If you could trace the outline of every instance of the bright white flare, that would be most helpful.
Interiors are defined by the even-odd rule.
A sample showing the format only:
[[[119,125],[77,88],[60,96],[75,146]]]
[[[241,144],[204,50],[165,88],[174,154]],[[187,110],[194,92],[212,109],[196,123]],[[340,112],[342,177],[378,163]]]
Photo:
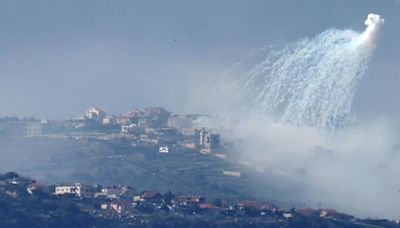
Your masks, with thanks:
[[[363,34],[363,38],[367,44],[373,47],[375,47],[376,37],[380,27],[384,22],[385,21],[384,19],[379,16],[381,15],[373,14],[371,12],[371,15],[370,13],[365,21],[365,24],[367,27],[364,33]]]
[[[233,90],[236,97],[230,97],[232,111],[238,111],[262,113],[267,116],[274,116],[279,122],[292,124],[296,126],[311,126],[331,136],[338,127],[344,126],[352,120],[352,105],[357,83],[363,74],[375,47],[376,37],[380,26],[385,21],[379,15],[369,14],[365,23],[367,27],[363,34],[352,30],[338,30],[334,29],[328,30],[312,39],[305,39],[288,46],[282,50],[272,52],[267,55],[266,59],[257,65],[229,87]],[[225,99],[224,104],[228,103]]]

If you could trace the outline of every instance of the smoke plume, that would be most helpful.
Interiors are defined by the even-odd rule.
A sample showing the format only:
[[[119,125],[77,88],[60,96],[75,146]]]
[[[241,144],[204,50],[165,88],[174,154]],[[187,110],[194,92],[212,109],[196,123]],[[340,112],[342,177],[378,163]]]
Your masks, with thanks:
[[[311,126],[329,137],[333,135],[338,128],[344,127],[352,123],[354,119],[352,111],[353,100],[358,83],[365,71],[375,48],[376,37],[380,26],[384,21],[379,15],[369,14],[365,23],[367,27],[364,32],[358,32],[351,30],[344,30],[330,29],[311,39],[304,39],[294,43],[282,49],[270,52],[263,61],[239,77],[234,80],[225,77],[217,88],[217,93],[221,91],[228,91],[229,96],[214,93],[216,110],[222,106],[228,107],[225,113],[238,113],[238,116],[246,116],[250,113],[261,114],[269,118],[273,118],[280,123],[288,123],[298,127]]]
[[[249,160],[256,166],[264,166],[266,176],[275,175],[285,180],[287,185],[297,189],[295,195],[283,195],[281,199],[292,200],[315,206],[317,202],[322,203],[323,207],[332,207],[348,213],[364,217],[373,216],[398,219],[400,198],[398,196],[397,174],[400,170],[397,165],[400,160],[400,150],[396,143],[398,136],[394,124],[390,121],[380,118],[364,120],[357,120],[354,115],[352,106],[358,83],[365,71],[376,47],[377,36],[384,19],[375,14],[369,14],[364,24],[368,27],[362,32],[347,30],[330,29],[311,39],[304,39],[289,45],[282,49],[270,52],[264,60],[240,76],[222,77],[216,87],[216,92],[212,93],[212,110],[233,121],[219,121],[230,130],[229,140],[237,142],[237,148],[243,160]]]

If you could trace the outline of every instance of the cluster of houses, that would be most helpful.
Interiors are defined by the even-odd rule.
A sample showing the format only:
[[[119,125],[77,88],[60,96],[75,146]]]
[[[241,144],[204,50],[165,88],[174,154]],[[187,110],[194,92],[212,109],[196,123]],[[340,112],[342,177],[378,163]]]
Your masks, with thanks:
[[[205,213],[209,215],[218,216],[224,215],[229,216],[260,216],[273,214],[288,219],[294,217],[296,213],[304,215],[311,215],[326,218],[332,218],[349,219],[353,217],[340,213],[332,209],[322,209],[318,210],[309,208],[301,208],[297,210],[281,210],[269,203],[255,200],[240,200],[233,204],[229,204],[218,199],[208,203],[203,196],[195,194],[183,194],[175,196],[170,192],[163,194],[152,191],[143,191],[138,194],[131,187],[124,185],[101,187],[97,185],[85,185],[80,183],[76,183],[72,185],[59,185],[55,186],[54,191],[49,191],[47,186],[35,182],[27,185],[27,192],[33,195],[35,190],[47,191],[48,194],[52,194],[61,197],[73,197],[77,199],[97,199],[99,204],[98,209],[102,211],[110,213],[125,214],[136,213],[139,211],[147,213],[152,212],[167,212],[185,214],[190,214]],[[10,183],[15,184],[20,184],[17,180],[13,179]]]
[[[95,214],[106,214],[129,215],[141,213],[172,213],[176,215],[185,215],[204,214],[208,216],[254,216],[252,217],[273,216],[288,219],[292,218],[298,214],[309,216],[315,216],[323,218],[348,219],[353,217],[330,209],[318,209],[305,208],[286,210],[281,210],[272,204],[261,201],[253,200],[241,200],[234,203],[228,203],[220,199],[209,202],[203,196],[195,194],[186,194],[174,195],[170,192],[163,194],[152,191],[143,191],[137,194],[133,188],[125,185],[121,185],[102,187],[98,185],[88,185],[77,183],[70,185],[58,185],[53,188],[34,182],[29,183],[25,183],[27,192],[32,195],[40,192],[62,198],[65,197],[85,202],[95,202],[96,208],[93,212]],[[8,184],[15,185],[24,184],[15,177],[7,181]]]
[[[15,137],[22,136],[33,137],[38,136],[42,134],[42,124],[45,124],[44,123],[33,118],[28,118],[20,119],[16,117],[3,117],[5,118],[0,118],[0,137]]]
[[[85,185],[80,183],[76,183],[71,185],[56,185],[52,191],[46,186],[35,182],[27,185],[27,193],[32,194],[39,190],[58,197],[63,197],[74,198],[78,200],[90,199],[91,200],[96,200],[98,206],[97,210],[101,212],[108,213],[126,214],[142,212],[147,213],[168,212],[182,214],[198,214],[205,213],[216,216],[225,215],[229,215],[233,216],[240,215],[245,216],[249,208],[255,210],[257,214],[252,214],[259,216],[274,213],[280,213],[284,217],[288,217],[287,213],[283,213],[271,204],[254,200],[247,200],[239,201],[233,204],[229,204],[218,199],[212,202],[207,202],[204,196],[196,194],[186,194],[174,195],[170,192],[163,194],[152,191],[143,191],[137,194],[132,187],[124,185],[102,187],[98,185]]]
[[[259,216],[268,213],[275,213],[279,211],[276,207],[270,204],[252,200],[239,201],[234,204],[229,204],[218,199],[208,203],[203,196],[196,194],[184,194],[174,195],[170,192],[163,194],[153,191],[144,191],[137,193],[132,187],[125,185],[118,185],[103,187],[99,185],[88,185],[79,183],[71,184],[62,184],[54,186],[49,186],[15,175],[0,181],[0,193],[3,185],[4,187],[26,186],[26,192],[31,195],[42,194],[59,198],[66,198],[80,201],[81,202],[92,202],[96,206],[95,213],[113,213],[117,214],[148,213],[166,212],[182,214],[190,214],[207,213],[217,216],[222,214],[231,215],[244,215],[248,208],[256,209]],[[12,191],[13,188],[7,188],[6,194],[15,198],[20,194],[16,191]]]
[[[203,196],[194,194],[183,194],[176,196],[170,192],[163,194],[152,191],[143,191],[137,194],[132,187],[124,185],[101,187],[97,185],[85,185],[80,183],[76,183],[71,185],[58,185],[54,187],[54,191],[48,191],[46,186],[36,183],[27,184],[27,191],[31,194],[39,188],[53,195],[61,197],[73,197],[77,199],[96,199],[100,207],[98,209],[108,212],[119,213],[129,213],[138,210],[143,212],[166,211],[171,211],[190,214],[198,213],[206,210],[216,212],[221,210],[222,204],[216,205],[209,202],[207,202]]]
[[[225,150],[220,140],[220,136],[216,131],[211,129],[201,128],[198,123],[204,116],[196,114],[174,114],[160,107],[149,107],[142,110],[136,109],[124,114],[118,115],[109,114],[100,108],[92,107],[87,110],[80,118],[59,121],[43,119],[39,120],[33,118],[27,119],[20,119],[13,117],[0,118],[0,137],[36,137],[73,136],[78,139],[87,138],[103,139],[110,140],[118,138],[129,139],[133,147],[153,147],[161,153],[168,153],[175,147],[183,147],[189,149],[197,150],[203,153],[220,153]]]
[[[57,200],[61,199],[74,201],[83,210],[97,217],[127,219],[146,218],[151,219],[151,215],[172,216],[179,217],[196,216],[193,218],[206,217],[212,220],[222,218],[234,221],[238,218],[244,218],[259,219],[254,221],[290,221],[294,218],[299,218],[298,221],[308,218],[319,224],[320,219],[327,219],[331,221],[342,221],[342,224],[361,224],[362,220],[358,219],[346,214],[340,213],[332,209],[319,209],[305,208],[285,210],[279,209],[275,205],[256,200],[242,200],[235,202],[228,202],[218,199],[211,202],[207,201],[203,196],[194,194],[184,194],[174,195],[170,192],[163,194],[152,191],[143,191],[137,194],[132,187],[121,185],[102,187],[99,185],[87,185],[78,183],[69,185],[46,186],[28,178],[21,177],[15,173],[11,172],[0,175],[0,194],[12,200],[21,197],[31,197],[30,195],[37,197],[44,197],[47,199]],[[397,220],[390,223],[392,225],[400,224]],[[385,222],[387,220],[377,220],[377,225],[381,221]],[[369,223],[374,224],[372,220]]]
[[[215,152],[222,149],[220,137],[214,130],[203,128],[198,128],[196,123],[203,115],[174,114],[160,107],[150,107],[143,110],[135,109],[125,114],[117,116],[108,114],[99,108],[90,108],[84,115],[86,121],[99,124],[99,126],[108,126],[113,125],[117,127],[124,136],[131,136],[131,139],[134,139],[133,146],[158,146],[159,152],[164,153],[168,153],[172,147],[178,145],[186,148],[199,150],[204,153],[208,153]]]

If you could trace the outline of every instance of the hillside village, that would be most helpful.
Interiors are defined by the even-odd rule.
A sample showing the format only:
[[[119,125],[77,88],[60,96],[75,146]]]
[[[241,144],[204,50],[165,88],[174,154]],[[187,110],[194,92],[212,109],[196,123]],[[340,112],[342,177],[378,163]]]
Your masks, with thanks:
[[[253,165],[248,161],[241,160],[235,155],[234,143],[223,139],[217,129],[212,129],[204,127],[204,123],[212,117],[199,114],[174,114],[160,107],[149,107],[142,110],[136,108],[129,112],[119,115],[110,114],[99,108],[91,107],[79,118],[63,120],[55,120],[28,118],[20,119],[16,117],[8,117],[0,118],[0,139],[14,138],[50,139],[89,140],[97,140],[115,142],[122,140],[129,143],[132,148],[160,153],[166,153],[184,151],[195,151],[205,155],[210,155],[220,159],[226,159],[233,160],[239,164],[263,171],[263,167]],[[240,177],[242,173],[238,170],[223,170],[223,175]]]
[[[83,138],[94,138],[108,140],[123,138],[131,141],[132,146],[156,147],[162,153],[166,153],[175,147],[180,147],[198,150],[203,153],[216,153],[225,151],[226,148],[221,144],[220,136],[215,129],[207,129],[198,125],[201,119],[206,119],[208,116],[197,114],[174,114],[160,107],[149,107],[142,110],[136,108],[126,114],[116,115],[107,113],[99,108],[92,107],[85,112],[80,118],[70,119],[58,121],[54,120],[29,118],[21,119],[14,117],[8,117],[0,118],[0,137],[74,137],[78,139]]]
[[[12,214],[6,219],[0,221],[2,227],[22,225],[26,222],[30,222],[30,227],[39,227],[44,224],[58,223],[52,220],[58,217],[58,213],[66,217],[77,216],[75,220],[71,220],[75,226],[84,224],[95,227],[110,226],[155,227],[159,221],[166,227],[175,227],[184,224],[205,226],[218,225],[218,227],[265,227],[313,227],[317,226],[332,227],[398,227],[400,222],[396,221],[365,219],[360,219],[329,209],[293,208],[289,210],[282,210],[270,203],[252,199],[246,199],[231,203],[221,199],[210,201],[199,195],[189,194],[181,195],[168,192],[164,194],[152,191],[136,192],[134,188],[126,185],[111,186],[89,185],[78,183],[65,185],[61,184],[48,186],[13,172],[0,175],[0,215]],[[28,216],[32,221],[23,221],[24,216]],[[24,214],[29,207],[28,215]],[[20,216],[14,219],[13,214]],[[69,205],[65,209],[62,205]],[[61,223],[60,226],[69,226]]]

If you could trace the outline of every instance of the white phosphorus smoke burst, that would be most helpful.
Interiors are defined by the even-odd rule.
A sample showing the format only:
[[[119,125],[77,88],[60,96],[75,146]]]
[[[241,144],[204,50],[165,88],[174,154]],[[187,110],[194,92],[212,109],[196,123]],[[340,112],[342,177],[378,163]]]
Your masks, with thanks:
[[[375,49],[380,27],[384,21],[379,15],[370,14],[365,22],[367,29],[362,32],[347,30],[330,29],[311,39],[305,39],[286,46],[278,51],[269,51],[265,58],[266,48],[252,52],[249,56],[243,59],[221,78],[214,91],[206,101],[211,113],[215,112],[223,118],[207,118],[198,125],[216,127],[233,144],[239,160],[250,161],[256,168],[260,167],[265,180],[255,183],[255,191],[263,198],[266,191],[271,199],[306,203],[311,207],[317,202],[321,202],[324,208],[335,208],[346,213],[364,217],[369,216],[397,219],[400,212],[399,183],[395,181],[399,172],[400,152],[397,122],[386,118],[376,118],[360,120],[355,124],[340,131],[336,129],[352,118],[352,102],[357,86]],[[259,64],[253,64],[248,68],[250,61],[255,61]],[[205,93],[203,88],[200,98],[204,98]]]
[[[332,135],[336,129],[348,123],[352,118],[352,103],[357,84],[364,72],[375,48],[377,34],[384,21],[379,15],[369,14],[365,22],[366,30],[362,33],[351,30],[342,30],[330,29],[312,39],[305,39],[290,45],[282,50],[272,52],[267,55],[266,59],[247,72],[237,81],[230,86],[235,92],[232,107],[238,107],[242,110],[259,113],[268,116],[278,116],[277,121],[292,124],[296,126],[311,126],[328,135]]]

